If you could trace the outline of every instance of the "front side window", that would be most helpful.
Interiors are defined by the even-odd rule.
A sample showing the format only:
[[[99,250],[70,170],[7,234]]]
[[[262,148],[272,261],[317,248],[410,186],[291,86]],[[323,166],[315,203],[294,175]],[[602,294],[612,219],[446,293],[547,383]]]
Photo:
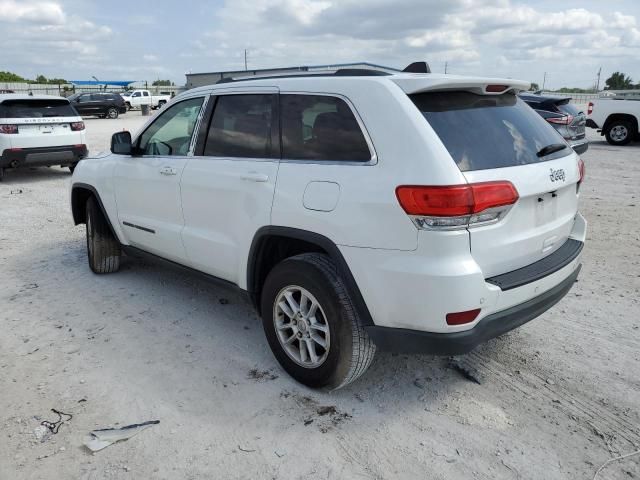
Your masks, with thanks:
[[[200,97],[183,101],[174,105],[162,113],[146,130],[140,137],[138,143],[138,148],[141,154],[146,155],[175,156],[182,156],[187,155],[198,116],[204,99]]]
[[[344,100],[336,97],[313,95],[282,94],[281,102],[283,159],[292,159],[328,161],[350,161],[365,162],[371,160],[372,156],[363,133],[351,109]]]
[[[225,95],[218,97],[209,129],[204,151],[205,156],[245,158],[266,158],[279,157],[279,150],[277,146],[277,140],[273,141],[278,124],[274,122],[274,95],[268,94],[247,94],[245,95]]]

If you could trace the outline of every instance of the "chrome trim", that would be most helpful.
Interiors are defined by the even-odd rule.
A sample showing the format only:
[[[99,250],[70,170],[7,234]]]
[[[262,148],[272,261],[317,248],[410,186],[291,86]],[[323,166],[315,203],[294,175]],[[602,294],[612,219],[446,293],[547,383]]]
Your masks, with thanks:
[[[198,117],[195,124],[189,148],[187,155],[189,157],[193,157],[195,148],[197,141],[200,124],[204,116],[207,106],[208,102],[211,97],[210,95],[204,97],[203,103],[202,103]],[[198,98],[196,95],[190,98]]]

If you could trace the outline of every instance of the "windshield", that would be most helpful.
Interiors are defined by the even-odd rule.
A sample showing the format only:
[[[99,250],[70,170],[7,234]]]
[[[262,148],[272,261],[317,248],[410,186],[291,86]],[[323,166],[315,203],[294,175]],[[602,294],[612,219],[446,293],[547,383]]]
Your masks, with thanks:
[[[478,95],[471,92],[455,92],[432,92],[415,94],[410,97],[442,141],[461,171],[467,171],[507,167],[530,164],[554,159],[570,154],[570,149],[565,149],[543,156],[537,154],[546,146],[565,142],[555,129],[546,122],[522,100],[512,94],[492,95]]]
[[[78,116],[76,112],[66,99],[24,99],[20,100],[6,100],[0,104],[0,118],[34,118],[57,117],[73,117]]]

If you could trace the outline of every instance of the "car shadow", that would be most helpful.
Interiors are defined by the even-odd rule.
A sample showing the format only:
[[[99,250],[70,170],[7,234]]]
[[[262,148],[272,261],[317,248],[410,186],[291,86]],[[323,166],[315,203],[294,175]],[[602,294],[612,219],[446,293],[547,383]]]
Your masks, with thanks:
[[[71,177],[71,173],[68,168],[64,167],[22,167],[24,168],[10,169],[5,170],[3,179],[0,182],[0,187],[3,185],[14,185],[24,183],[33,183]]]
[[[211,370],[224,370],[224,385],[242,385],[259,391],[261,383],[270,383],[269,390],[278,389],[283,398],[307,408],[308,398],[313,399],[314,405],[338,405],[345,412],[365,408],[381,411],[388,408],[401,408],[407,411],[430,411],[430,404],[441,404],[452,391],[481,388],[451,365],[450,358],[426,355],[408,355],[378,352],[369,370],[351,385],[332,392],[310,389],[292,379],[280,366],[271,352],[263,331],[261,319],[240,291],[203,278],[200,274],[151,260],[123,257],[119,273],[107,275],[94,275],[87,265],[84,239],[37,248],[15,261],[13,267],[25,285],[34,283],[37,278],[38,290],[28,291],[32,302],[39,298],[75,298],[81,300],[65,307],[68,311],[59,313],[74,331],[86,330],[88,306],[95,305],[95,309],[109,310],[108,327],[119,335],[107,344],[112,347],[117,340],[118,352],[138,352],[139,339],[130,334],[132,323],[144,330],[146,343],[162,345],[163,363],[173,360],[179,365],[183,364],[185,345],[197,353],[197,358],[189,361],[189,368],[170,380],[179,388],[183,376],[191,377],[189,381],[210,382]],[[43,265],[49,270],[64,272],[64,277],[77,279],[73,282],[48,282],[37,269]],[[504,340],[496,339],[481,348],[486,355],[503,347]],[[91,321],[106,322],[106,317],[96,314]],[[155,363],[153,357],[140,362]],[[55,318],[55,312],[49,312],[49,318]],[[182,335],[175,335],[178,326]],[[235,366],[228,370],[229,361]],[[113,354],[106,351],[98,354]]]

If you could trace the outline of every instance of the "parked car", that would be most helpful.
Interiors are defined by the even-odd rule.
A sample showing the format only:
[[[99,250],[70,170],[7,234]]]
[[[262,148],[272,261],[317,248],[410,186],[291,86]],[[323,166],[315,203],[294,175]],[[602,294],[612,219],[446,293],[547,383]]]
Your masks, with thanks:
[[[640,137],[639,124],[640,126],[640,97],[635,98],[623,96],[611,96],[613,97],[600,98],[588,103],[588,112],[587,126],[597,129],[606,139],[609,144],[614,145],[627,145],[633,140]]]
[[[160,108],[171,100],[171,95],[153,95],[147,90],[134,90],[123,98],[128,109],[138,108],[142,105],[150,105],[152,109]]]
[[[26,166],[50,166],[54,165],[67,166],[72,172],[76,164],[87,155],[85,136],[85,125],[67,99],[60,97],[41,95],[0,94],[0,179],[2,179],[5,169]]]
[[[68,98],[78,113],[83,116],[97,116],[101,118],[107,118],[114,119],[118,118],[119,114],[126,113],[127,109],[125,102],[119,94],[115,93],[101,93],[76,93]]]
[[[9,94],[16,93],[12,90],[8,89],[0,89],[0,94]]]
[[[523,93],[519,96],[559,132],[565,140],[569,143],[576,153],[581,154],[587,151],[589,144],[586,138],[586,114],[570,102],[572,97],[557,97],[545,96],[537,94]]]
[[[577,210],[584,170],[582,161],[550,125],[515,95],[530,84],[515,80],[400,73],[391,75],[362,69],[331,73],[251,79],[190,90],[178,96],[133,138],[128,131],[112,135],[111,154],[79,163],[72,180],[70,199],[75,224],[86,224],[89,267],[97,274],[118,271],[122,253],[163,259],[217,278],[244,291],[259,311],[270,347],[283,368],[299,381],[312,387],[341,388],[367,371],[376,350],[447,355],[467,353],[481,343],[524,324],[550,308],[572,288],[580,270],[587,223]]]

